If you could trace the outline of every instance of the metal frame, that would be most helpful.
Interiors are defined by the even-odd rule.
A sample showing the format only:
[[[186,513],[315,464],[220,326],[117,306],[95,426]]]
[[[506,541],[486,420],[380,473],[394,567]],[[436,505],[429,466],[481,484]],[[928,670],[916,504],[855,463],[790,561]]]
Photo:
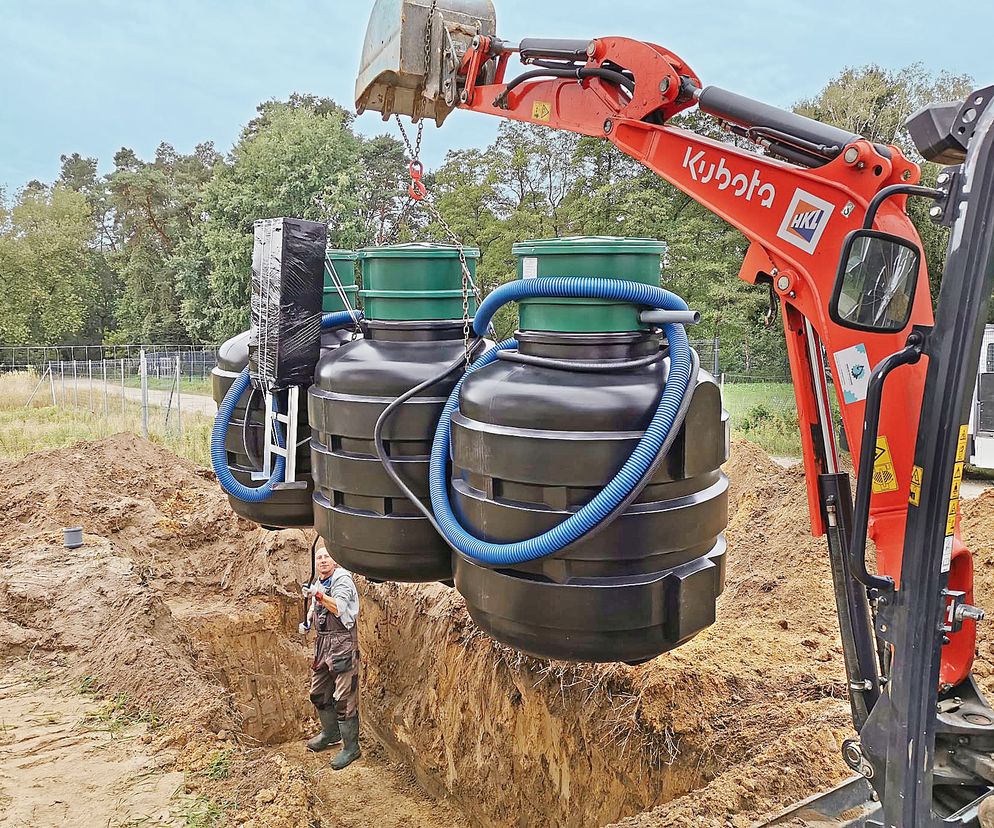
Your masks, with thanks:
[[[890,605],[880,612],[881,623],[888,624],[895,653],[887,693],[889,705],[875,707],[864,740],[864,750],[882,760],[884,825],[891,826],[925,826],[955,824],[936,816],[932,810],[939,673],[954,532],[947,532],[949,512],[958,506],[957,467],[961,428],[967,421],[985,320],[994,282],[994,108],[983,113],[963,171],[968,184],[958,206],[936,311],[936,323],[925,344],[928,361],[925,389],[915,451],[915,465],[924,470],[919,505],[909,505],[902,562],[902,581]]]

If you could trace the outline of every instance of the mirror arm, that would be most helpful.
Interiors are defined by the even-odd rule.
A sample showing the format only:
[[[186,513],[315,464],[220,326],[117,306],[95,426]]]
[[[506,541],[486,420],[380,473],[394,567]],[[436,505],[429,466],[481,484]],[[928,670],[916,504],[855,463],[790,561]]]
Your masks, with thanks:
[[[926,197],[935,200],[945,198],[948,193],[944,190],[917,185],[897,184],[885,187],[875,194],[869,204],[864,218],[863,229],[872,229],[878,211],[883,202],[889,198],[898,195],[908,195]]]
[[[914,331],[909,335],[905,348],[883,359],[873,370],[869,379],[865,404],[862,440],[860,450],[852,530],[852,543],[849,553],[852,576],[867,588],[888,591],[894,588],[893,578],[868,573],[866,563],[866,548],[874,462],[884,381],[892,370],[902,365],[917,363],[921,356],[924,344],[924,337],[920,331]]]

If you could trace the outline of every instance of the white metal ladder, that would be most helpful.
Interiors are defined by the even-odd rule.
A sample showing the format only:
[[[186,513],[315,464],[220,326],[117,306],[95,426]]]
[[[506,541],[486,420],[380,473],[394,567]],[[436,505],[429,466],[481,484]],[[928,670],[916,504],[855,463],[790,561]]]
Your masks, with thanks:
[[[298,440],[298,434],[300,387],[295,385],[287,388],[287,414],[276,412],[274,404],[275,391],[265,392],[265,444],[262,471],[252,473],[253,479],[268,480],[271,476],[274,455],[285,458],[284,482],[272,486],[275,490],[292,489],[304,489],[308,485],[306,481],[297,480],[296,475],[297,448],[310,439],[309,435],[302,440]],[[285,426],[284,446],[280,446],[276,440],[276,424]]]

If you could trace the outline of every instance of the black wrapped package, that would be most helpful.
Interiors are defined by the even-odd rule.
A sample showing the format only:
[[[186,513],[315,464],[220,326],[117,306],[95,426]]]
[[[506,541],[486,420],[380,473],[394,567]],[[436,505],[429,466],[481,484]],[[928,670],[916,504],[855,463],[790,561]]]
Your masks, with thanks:
[[[309,386],[320,352],[322,297],[325,252],[327,244],[327,227],[323,223],[291,218],[260,219],[254,223],[251,307],[253,342],[252,380],[254,385],[266,391],[281,390],[294,385]]]

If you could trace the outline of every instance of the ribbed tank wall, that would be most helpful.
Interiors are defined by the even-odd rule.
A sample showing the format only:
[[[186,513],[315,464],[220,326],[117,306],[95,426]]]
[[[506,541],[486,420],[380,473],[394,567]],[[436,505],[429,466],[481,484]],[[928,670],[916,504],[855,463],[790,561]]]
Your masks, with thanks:
[[[307,399],[312,430],[311,449],[315,483],[314,500],[315,526],[339,564],[374,579],[410,581],[444,580],[451,577],[450,549],[388,475],[377,455],[373,439],[376,422],[386,407],[400,395],[440,372],[464,354],[462,322],[399,322],[375,321],[367,323],[365,337],[321,358]],[[384,431],[385,448],[402,478],[421,499],[428,501],[427,471],[431,444],[441,410],[458,377],[453,376],[403,403],[389,420]]]
[[[309,449],[306,441],[297,451],[296,478],[307,484],[306,488],[278,490],[266,501],[250,503],[229,495],[229,501],[235,514],[267,528],[311,527],[313,522],[311,466]],[[250,389],[240,397],[226,436],[225,446],[228,466],[237,480],[244,485],[257,486],[260,482],[252,479],[252,471],[261,468],[264,445],[264,397]],[[219,348],[217,365],[212,371],[212,396],[219,405],[235,379],[249,363],[250,332],[246,331],[228,340]],[[327,331],[322,334],[322,354],[332,350],[353,338],[350,331]],[[309,430],[307,408],[301,394],[298,428],[299,434],[306,436]]]
[[[512,543],[536,537],[556,527],[596,497],[626,463],[653,416],[667,382],[670,363],[657,334],[640,320],[638,305],[611,300],[569,297],[522,299],[517,355],[509,354],[468,376],[462,387],[458,407],[452,416],[450,498],[457,517],[468,532],[491,543]],[[727,480],[719,468],[728,457],[729,429],[718,388],[712,376],[701,370],[691,381],[689,408],[672,445],[637,498],[614,519],[557,552],[528,563],[496,567],[459,553],[454,556],[454,581],[476,623],[496,639],[538,656],[586,661],[643,661],[680,645],[714,621],[716,600],[724,585]],[[663,242],[600,236],[523,241],[514,246],[521,279],[572,276],[625,280],[658,286]],[[599,363],[601,370],[580,370],[580,362]]]
[[[638,499],[605,530],[539,561],[499,569],[488,567],[459,554],[455,566],[455,582],[477,624],[499,640],[540,656],[595,661],[642,661],[681,644],[714,621],[715,600],[723,586],[725,545],[721,534],[727,523],[727,480],[719,468],[728,456],[728,423],[714,378],[700,371],[686,420],[665,460]],[[613,373],[582,373],[500,361],[473,373],[464,383],[452,425],[452,494],[454,509],[465,527],[480,538],[499,543],[518,541],[548,531],[592,499],[626,461],[651,418],[664,387],[669,365],[668,357],[650,366]],[[578,359],[633,359],[659,348],[655,336],[634,333],[601,336],[569,334],[518,334],[523,353]]]

